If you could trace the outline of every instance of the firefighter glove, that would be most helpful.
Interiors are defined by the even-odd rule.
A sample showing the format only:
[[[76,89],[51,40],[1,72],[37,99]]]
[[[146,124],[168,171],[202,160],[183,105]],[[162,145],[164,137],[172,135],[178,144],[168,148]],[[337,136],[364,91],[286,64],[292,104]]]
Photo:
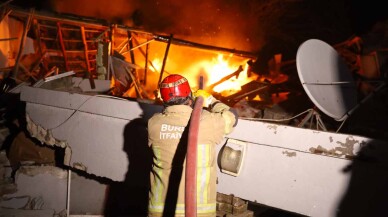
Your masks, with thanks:
[[[211,105],[216,101],[217,101],[211,94],[204,90],[198,89],[200,90],[198,90],[193,93],[195,99],[196,98],[200,96],[204,99],[203,107],[209,107]]]

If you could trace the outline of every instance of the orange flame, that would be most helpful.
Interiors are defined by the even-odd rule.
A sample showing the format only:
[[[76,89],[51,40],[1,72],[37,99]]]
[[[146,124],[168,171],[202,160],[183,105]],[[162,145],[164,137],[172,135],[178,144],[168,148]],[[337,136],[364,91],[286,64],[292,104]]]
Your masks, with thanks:
[[[151,71],[156,72],[160,72],[162,67],[162,63],[160,59],[156,58],[154,58],[151,62],[153,63],[148,67]]]
[[[186,72],[182,75],[188,79],[191,87],[194,91],[199,89],[198,82],[199,76],[203,76],[204,80],[204,89],[218,82],[227,76],[233,73],[238,70],[239,66],[243,66],[243,70],[238,75],[238,77],[234,76],[215,86],[212,91],[219,93],[224,96],[227,96],[241,90],[241,86],[258,78],[256,74],[249,77],[247,72],[248,67],[246,59],[238,61],[233,59],[233,55],[229,55],[226,59],[223,54],[218,54],[216,58],[203,60],[188,66],[188,68],[184,70],[181,67],[180,70]],[[154,58],[152,61],[152,67],[150,64],[149,69],[154,72],[159,73],[162,66],[162,61],[158,58]],[[169,65],[173,65],[171,61]]]
[[[219,93],[224,96],[226,96],[241,90],[241,86],[257,78],[256,75],[249,77],[247,72],[248,66],[246,62],[236,62],[230,61],[233,55],[229,55],[229,59],[225,59],[223,55],[219,54],[217,57],[209,61],[203,61],[196,66],[202,69],[202,73],[205,72],[207,77],[208,81],[205,81],[205,87],[214,84],[218,82],[227,76],[238,70],[239,66],[242,65],[244,70],[238,74],[238,77],[234,76],[227,80],[217,85],[213,89],[213,91]]]

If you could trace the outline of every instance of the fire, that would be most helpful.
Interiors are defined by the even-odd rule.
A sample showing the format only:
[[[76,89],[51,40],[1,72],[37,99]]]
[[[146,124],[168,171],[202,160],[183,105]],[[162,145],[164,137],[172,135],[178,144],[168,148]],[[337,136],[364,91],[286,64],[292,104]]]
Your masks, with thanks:
[[[217,92],[223,96],[227,96],[235,93],[241,90],[241,86],[258,78],[256,74],[249,77],[247,72],[248,70],[247,59],[241,59],[237,60],[232,54],[226,57],[222,54],[218,54],[216,57],[198,61],[191,64],[187,64],[186,68],[182,68],[182,62],[178,67],[179,72],[184,72],[182,75],[186,77],[189,81],[190,85],[194,91],[200,88],[199,81],[201,76],[203,79],[203,86],[202,88],[211,92]],[[149,66],[150,70],[158,74],[158,78],[162,65],[162,61],[158,58],[154,58]],[[174,62],[169,62],[168,67],[177,66]],[[241,66],[243,70],[238,73],[235,73]],[[177,71],[173,69],[172,71]],[[232,75],[234,73],[237,75]]]
[[[160,72],[160,71],[162,67],[162,61],[158,58],[156,58],[152,60],[152,64],[148,67],[151,71],[156,72]]]
[[[207,83],[205,80],[205,89],[210,86],[215,85],[212,90],[213,91],[219,93],[224,96],[226,96],[241,90],[241,86],[257,78],[257,76],[248,77],[247,69],[248,69],[247,61],[243,62],[235,62],[231,61],[233,55],[229,55],[229,58],[224,58],[224,55],[220,54],[216,57],[209,61],[203,61],[198,65],[203,69],[202,71],[206,73],[206,76],[208,80]],[[229,75],[237,71],[240,65],[244,65],[243,70],[232,77],[224,81],[221,80],[224,79]]]

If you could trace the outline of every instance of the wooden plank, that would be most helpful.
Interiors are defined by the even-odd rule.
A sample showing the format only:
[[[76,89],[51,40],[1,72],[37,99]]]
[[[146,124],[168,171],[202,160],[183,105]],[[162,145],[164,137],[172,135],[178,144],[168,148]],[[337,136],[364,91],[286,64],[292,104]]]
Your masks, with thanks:
[[[64,52],[69,53],[84,53],[84,50],[67,50]]]
[[[115,45],[114,47],[115,40],[115,36],[114,36],[116,31],[117,25],[113,25],[112,27],[111,25],[111,29],[109,37],[110,37],[111,46],[109,47],[111,47],[110,54],[111,55],[113,56],[114,55]]]
[[[147,86],[145,85],[147,85],[147,81],[148,67],[149,55],[148,57],[149,48],[149,44],[146,45],[145,60],[145,67],[144,72],[143,85]]]
[[[88,48],[86,40],[85,31],[84,25],[80,27],[82,37],[82,41],[84,46],[84,50],[85,62],[87,67],[87,71],[90,73],[91,73],[90,69],[90,65],[88,55]]]
[[[0,4],[0,8],[7,5],[8,4],[14,0],[9,0]]]
[[[145,57],[149,54],[147,53],[145,53],[149,51],[148,50],[145,52],[140,46],[139,49],[139,50],[143,56],[147,59],[149,58],[147,56],[147,58]],[[148,60],[146,65],[150,64],[149,65],[155,70],[153,71],[158,71],[158,69],[153,65],[152,61]],[[135,36],[133,39],[135,43],[139,44],[140,43],[136,40]],[[148,43],[147,46],[149,45]],[[146,68],[148,68],[147,66]]]
[[[35,11],[34,9],[31,9],[28,17],[24,24],[24,27],[20,44],[19,49],[15,63],[15,65],[13,71],[12,77],[15,79],[17,78],[18,71],[19,65],[20,60],[25,43],[26,37],[29,29],[31,25],[33,15]]]
[[[132,51],[133,46],[132,35],[131,31],[129,31],[127,32],[128,36],[128,42],[130,53],[131,63],[136,64],[135,62],[135,58],[133,50]]]
[[[63,40],[63,34],[62,36],[61,26],[60,22],[57,22],[57,30],[60,44],[64,60],[65,64],[65,67],[66,71],[70,71],[69,65],[68,64],[67,55],[65,47]]]
[[[83,40],[71,39],[65,39],[62,41],[67,42],[83,42]]]
[[[57,26],[50,25],[44,24],[39,24],[41,28],[42,27],[54,29],[57,29]]]
[[[55,41],[56,39],[56,38],[42,37],[40,37],[41,40],[45,40],[50,41],[48,40]]]
[[[88,27],[88,28],[92,28],[96,30],[108,31],[110,30],[107,25],[98,20],[87,19],[85,18],[77,20],[73,18],[56,16],[51,16],[40,14],[36,14],[35,17],[39,20],[45,20],[49,21],[60,22],[64,24],[77,25],[84,25]],[[188,47],[192,47],[206,50],[210,51],[231,53],[241,57],[244,57],[256,59],[257,58],[257,54],[250,52],[233,49],[218,47],[209,45],[201,44],[189,41],[188,41],[175,38],[170,42],[176,45]],[[157,41],[166,43],[169,42],[168,36],[152,34],[152,33],[130,27],[120,26],[114,28],[121,28],[119,29],[130,31],[134,33],[144,34],[149,36],[153,38]],[[13,16],[23,17],[29,14],[22,10],[13,10],[11,14]],[[104,32],[99,36],[102,37],[105,32]],[[99,40],[98,36],[95,40]]]
[[[159,80],[158,81],[158,85],[159,85],[162,79],[164,70],[166,63],[167,59],[170,46],[173,39],[173,35],[171,34],[166,47],[165,55],[163,61],[162,68],[160,74]]]
[[[86,40],[85,31],[85,30],[84,26],[81,26],[80,29],[82,37],[82,39],[84,46],[84,51],[85,61],[87,68],[87,70],[89,74],[89,79],[90,85],[92,89],[95,89],[95,85],[92,71],[91,70],[88,54],[88,48]]]
[[[122,54],[122,51],[126,46],[125,47],[126,43],[131,39],[126,39],[122,41],[118,47],[119,48],[120,48],[118,52],[121,54]]]
[[[137,49],[145,45],[147,45],[155,40],[153,39],[151,39],[143,43],[131,48],[127,51],[123,52],[120,51],[121,54],[123,55],[128,52],[133,52],[133,50]]]
[[[6,41],[15,40],[19,38],[17,37],[13,37],[11,38],[2,38],[1,37],[0,42],[2,41]]]
[[[91,18],[90,22],[84,20],[78,20],[71,18],[70,18],[63,16],[59,16],[51,15],[53,16],[41,14],[35,14],[35,18],[39,20],[43,20],[56,22],[60,22],[64,24],[75,25],[77,26],[82,25],[86,25],[90,28],[105,30],[107,26],[100,23],[98,23],[98,20],[92,20]],[[11,15],[21,17],[28,16],[27,12],[21,9],[16,9],[18,10],[12,10],[12,11]],[[54,26],[51,27],[55,28]]]
[[[0,22],[11,13],[11,9],[10,9],[6,7],[12,0],[9,0],[3,3],[0,3],[0,10],[1,8],[0,17]]]
[[[33,26],[34,32],[36,36],[36,39],[38,43],[38,52],[41,58],[40,57],[40,62],[42,62],[43,67],[46,72],[48,72],[48,63],[46,61],[42,61],[45,59],[46,50],[45,52],[42,48],[42,38],[40,34],[40,24],[37,19],[34,18],[33,23],[34,24]]]
[[[78,31],[76,32],[80,31],[80,30],[76,28],[62,27],[62,30],[65,31]]]

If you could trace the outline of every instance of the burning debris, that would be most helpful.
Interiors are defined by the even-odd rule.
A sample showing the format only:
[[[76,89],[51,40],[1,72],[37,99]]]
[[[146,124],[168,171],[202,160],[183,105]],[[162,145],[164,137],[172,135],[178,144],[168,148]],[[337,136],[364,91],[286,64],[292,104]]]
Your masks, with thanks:
[[[306,96],[297,77],[294,60],[286,60],[282,53],[271,53],[268,59],[259,59],[255,53],[201,44],[179,39],[176,35],[161,35],[117,24],[109,24],[104,21],[82,17],[45,14],[33,10],[25,11],[1,4],[0,41],[1,93],[4,98],[17,95],[19,86],[28,85],[38,88],[26,96],[34,114],[22,118],[28,123],[23,123],[18,120],[2,120],[1,126],[5,129],[9,127],[11,131],[1,130],[2,141],[13,137],[12,147],[1,147],[7,150],[11,161],[6,163],[7,171],[1,170],[2,174],[8,174],[14,165],[26,164],[32,161],[37,164],[50,164],[33,174],[52,170],[55,159],[53,148],[59,148],[64,152],[61,161],[68,166],[86,173],[122,181],[127,168],[123,163],[130,158],[122,151],[122,144],[129,141],[121,141],[121,131],[131,118],[150,115],[154,111],[148,111],[140,104],[160,104],[158,93],[159,83],[163,77],[173,73],[179,73],[188,78],[193,90],[205,89],[218,99],[235,108],[241,119],[261,120],[251,123],[245,122],[244,130],[239,130],[245,135],[250,126],[261,126],[259,131],[274,137],[255,135],[263,138],[255,138],[251,143],[270,144],[269,140],[277,140],[276,149],[289,144],[277,139],[284,138],[289,139],[291,132],[296,131],[303,137],[306,133],[300,129],[266,125],[266,121],[295,126],[313,128],[315,122],[318,130],[329,131],[337,128],[339,124],[330,122],[327,126],[323,125],[324,116],[319,114]],[[356,37],[334,46],[347,61],[354,74],[358,76],[358,83],[363,96],[376,91],[377,87],[364,79],[379,79],[387,77],[383,69],[387,56],[381,51],[363,53],[361,38]],[[39,196],[20,200],[24,207],[40,209],[43,203]],[[20,130],[26,128],[35,139],[51,147],[43,150]],[[306,154],[297,137],[292,144],[299,157]],[[7,193],[12,193],[17,189],[9,179],[1,191]],[[105,140],[108,127],[115,144],[107,149]],[[106,185],[98,185],[100,190],[99,198],[104,198]],[[65,178],[60,176],[59,189],[64,192]],[[36,170],[22,165],[24,169],[20,170],[20,174]],[[44,97],[36,99],[39,94],[52,97],[48,103]],[[102,102],[108,105],[102,113],[99,106]],[[57,170],[61,174],[70,179],[65,170]],[[328,145],[324,140],[318,139],[322,146]],[[58,210],[63,210],[65,205],[62,201]],[[64,117],[66,120],[58,124],[58,120]],[[315,130],[308,138],[314,139]],[[2,158],[0,163],[3,163],[4,152],[0,152]],[[266,131],[266,128],[274,129],[273,133]],[[86,154],[85,149],[95,152]],[[132,128],[144,130],[137,125]],[[62,101],[72,101],[68,105]],[[62,111],[70,111],[64,116]],[[132,135],[131,140],[140,135]],[[262,69],[257,65],[266,65]],[[51,106],[57,109],[53,113]],[[93,129],[87,129],[94,123]],[[312,144],[303,144],[309,148]],[[100,141],[94,140],[104,137]],[[239,40],[233,43],[240,44]],[[330,150],[334,147],[324,148]]]
[[[110,91],[102,93],[112,96],[146,100],[158,103],[160,99],[157,93],[158,85],[162,78],[171,73],[181,74],[188,78],[193,90],[203,88],[220,100],[237,109],[247,109],[251,112],[239,111],[241,117],[254,118],[264,118],[265,114],[276,113],[281,106],[281,115],[290,118],[314,106],[309,100],[301,86],[300,81],[296,73],[295,60],[286,60],[287,56],[280,53],[271,53],[268,58],[263,58],[261,54],[207,45],[179,39],[172,34],[167,36],[153,33],[119,24],[108,24],[106,21],[76,16],[67,16],[40,12],[33,10],[27,11],[12,7],[6,3],[1,6],[2,16],[1,28],[5,30],[1,34],[1,50],[8,54],[1,59],[2,88],[4,92],[17,85],[24,83],[32,85],[47,77],[73,71],[76,77],[88,78],[91,89],[97,88],[95,82],[99,80],[110,80]],[[383,75],[383,70],[379,68],[385,60],[384,51],[363,53],[364,48],[360,37],[354,37],[334,46],[347,61],[349,67],[357,78],[377,79]],[[376,89],[374,85],[359,79],[358,83],[360,91],[364,96]],[[59,3],[53,6],[64,11],[69,10]],[[135,10],[140,5],[134,5],[130,10]],[[376,59],[383,61],[376,65]],[[234,40],[235,44],[240,44],[239,40]],[[209,8],[218,7],[209,4]],[[303,102],[298,105],[292,102]]]
[[[260,96],[259,92],[265,92],[264,88],[260,91],[241,89],[241,87],[251,82],[257,82],[259,77],[264,77],[250,71],[249,62],[255,61],[255,55],[247,52],[199,44],[177,39],[172,36],[157,35],[118,25],[109,25],[90,19],[74,18],[51,16],[40,14],[32,10],[28,12],[12,8],[2,22],[3,27],[9,30],[5,33],[18,31],[23,33],[16,43],[10,40],[6,40],[7,44],[13,44],[13,52],[21,55],[10,57],[2,64],[11,66],[6,70],[2,70],[2,77],[14,79],[16,84],[25,83],[33,85],[41,79],[66,72],[74,71],[76,77],[89,78],[91,89],[95,88],[95,79],[111,80],[111,90],[106,94],[114,96],[154,100],[159,101],[157,93],[158,83],[162,77],[173,72],[184,74],[195,89],[200,89],[200,79],[202,79],[202,87],[222,99],[228,101],[231,106],[242,99],[250,101],[250,97],[244,96],[256,94],[256,100],[260,100],[266,96]],[[18,23],[14,26],[9,26],[10,23]],[[277,70],[279,70],[279,62],[277,62]],[[263,83],[269,84],[267,79]],[[191,48],[200,48],[195,51]],[[20,49],[24,52],[16,52]],[[268,105],[272,103],[268,101]]]
[[[1,26],[7,31],[2,31],[2,50],[9,50],[9,54],[1,63],[2,86],[4,90],[21,83],[32,85],[47,77],[73,71],[76,77],[88,78],[91,90],[95,88],[96,80],[110,80],[110,91],[102,93],[113,96],[161,102],[158,93],[158,84],[163,77],[172,73],[181,74],[188,78],[190,83],[194,90],[202,88],[210,92],[218,99],[237,109],[244,108],[249,108],[250,112],[241,117],[258,118],[263,118],[265,113],[277,112],[276,107],[282,107],[288,118],[314,107],[305,94],[296,73],[295,60],[284,60],[283,53],[276,53],[267,59],[258,59],[258,54],[249,52],[196,43],[179,39],[171,35],[160,35],[117,24],[109,24],[102,20],[75,16],[65,16],[56,14],[42,13],[33,10],[27,11],[14,8],[4,4],[2,8],[2,19]],[[361,72],[360,76],[376,77],[372,72],[359,68],[370,63],[377,55],[362,55],[360,48],[352,49],[361,46],[356,37],[335,46],[338,51],[348,60],[349,65],[355,73]],[[360,82],[360,89],[366,93],[373,91],[374,86],[366,82]],[[296,105],[290,101],[301,101],[303,105]]]

